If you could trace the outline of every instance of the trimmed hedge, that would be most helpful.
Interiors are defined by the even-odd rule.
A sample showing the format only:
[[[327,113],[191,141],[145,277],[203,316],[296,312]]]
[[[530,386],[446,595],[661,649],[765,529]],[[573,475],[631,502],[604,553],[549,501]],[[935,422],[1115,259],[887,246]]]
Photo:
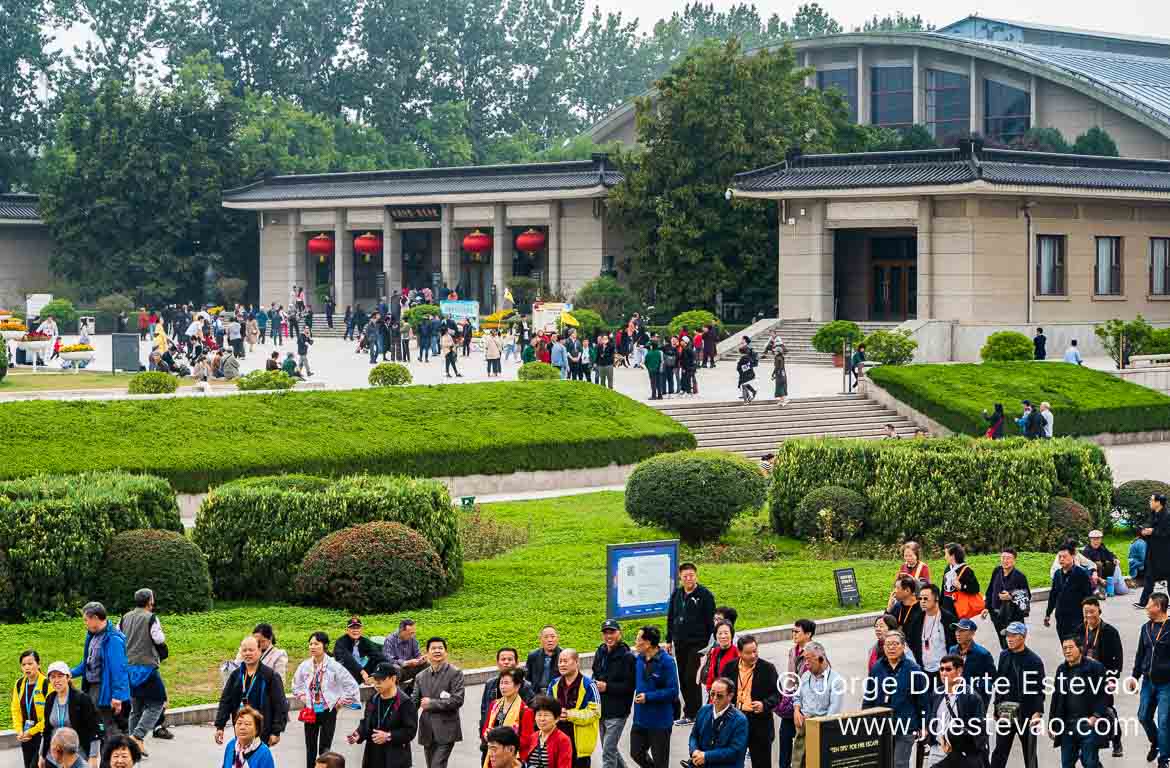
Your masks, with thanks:
[[[236,382],[238,390],[245,391],[284,390],[293,388],[297,380],[282,370],[255,370],[240,377]]]
[[[980,352],[980,359],[987,362],[1028,361],[1033,360],[1035,351],[1033,341],[1023,334],[1013,331],[1001,331],[990,334]]]
[[[1145,526],[1149,520],[1151,513],[1149,505],[1149,500],[1151,496],[1158,493],[1170,495],[1170,484],[1155,480],[1133,480],[1122,484],[1115,489],[1113,495],[1113,506],[1120,521],[1129,528],[1134,529]]]
[[[120,530],[141,527],[183,532],[184,528],[173,488],[164,480],[154,476],[115,471],[102,472],[86,472],[75,475],[33,475],[19,479],[0,482],[0,496],[12,500],[61,499],[80,499],[79,503],[99,504],[116,514],[116,522],[120,522]],[[129,525],[139,520],[139,513],[146,522],[142,525]]]
[[[128,394],[167,394],[174,393],[178,386],[178,380],[174,375],[158,371],[146,371],[134,375],[128,382]]]
[[[678,336],[684,326],[693,334],[696,331],[701,331],[704,326],[709,325],[718,329],[722,329],[722,323],[712,312],[705,310],[689,310],[673,317],[668,326],[669,336]]]
[[[867,360],[885,365],[905,365],[912,362],[914,353],[918,346],[918,342],[912,338],[911,332],[907,330],[890,331],[878,329],[864,339],[865,351]]]
[[[311,547],[327,535],[347,527],[373,521],[399,522],[421,533],[438,552],[447,574],[444,590],[451,591],[462,581],[462,555],[458,537],[458,517],[445,486],[438,481],[386,476],[354,476],[333,481],[323,488],[314,489],[302,478],[286,485],[283,475],[225,484],[213,490],[205,499],[197,515],[192,539],[207,556],[216,596],[223,598],[289,598],[295,573],[290,564],[300,563]]]
[[[520,381],[558,381],[562,378],[560,369],[550,364],[538,361],[534,361],[523,364],[519,369],[517,376]]]
[[[1070,540],[1079,544],[1087,543],[1087,536],[1093,525],[1090,513],[1083,505],[1068,497],[1054,496],[1049,502],[1049,526],[1046,551],[1055,549],[1065,542]]]
[[[726,533],[737,514],[760,508],[766,495],[766,481],[756,464],[732,453],[710,450],[665,454],[642,461],[631,474],[627,482],[625,497],[626,511],[635,522],[662,527],[677,532],[684,542],[691,544],[717,540]]]
[[[0,433],[5,435],[4,461],[0,465],[0,480],[41,472],[70,473],[79,467],[146,472],[166,478],[179,492],[199,492],[235,478],[288,471],[333,476],[362,472],[438,477],[631,464],[657,453],[695,447],[694,436],[671,418],[616,392],[584,382],[565,382],[553,388],[540,382],[495,382],[460,385],[268,394],[218,398],[211,413],[204,399],[12,402],[0,410]],[[230,457],[208,446],[231,445]]]
[[[295,579],[295,594],[300,601],[358,612],[390,613],[406,609],[430,607],[435,597],[443,594],[448,578],[437,553],[425,538],[402,524],[391,522],[372,522],[334,532],[314,545],[305,556]]]
[[[417,332],[419,324],[428,315],[435,317],[441,316],[441,311],[439,305],[429,304],[420,304],[407,310],[402,314],[402,318]]]
[[[212,603],[212,587],[206,558],[192,542],[182,534],[171,531],[149,530],[129,530],[116,535],[109,544],[102,564],[99,592],[108,611],[120,613],[134,608],[133,596],[136,590],[145,587],[154,590],[156,603],[166,613],[186,613],[210,610]]]
[[[1087,507],[1097,525],[1108,519],[1112,478],[1101,448],[1087,442],[1064,439],[1033,441],[1018,439],[994,441],[957,438],[922,441],[874,441],[831,439],[800,439],[784,441],[776,450],[770,499],[773,528],[786,536],[795,533],[797,507],[809,492],[827,486],[841,486],[861,493],[869,502],[868,530],[886,541],[916,538],[941,544],[948,540],[960,540],[973,551],[991,550],[1010,543],[1024,549],[1041,549],[1046,544],[1049,525],[1049,501],[1053,495],[1069,495]]]
[[[1054,433],[1061,436],[1074,436],[1170,429],[1170,397],[1148,388],[1127,382],[1107,373],[1066,363],[1008,362],[1004,363],[880,366],[866,373],[873,382],[899,400],[957,433],[982,436],[989,425],[982,415],[982,409],[991,410],[994,403],[1002,403],[1013,420],[1022,408],[1019,404],[1022,399],[1050,402],[1055,418]],[[1007,433],[1011,434],[1014,424],[1006,424]]]
[[[384,362],[378,364],[371,369],[368,376],[368,383],[372,386],[393,386],[410,384],[412,380],[411,374],[407,367],[398,363]]]
[[[821,536],[824,532],[820,518],[821,510],[828,509],[833,511],[831,535],[839,542],[845,538],[845,522],[856,523],[856,528],[850,534],[855,537],[863,534],[868,512],[868,503],[863,495],[854,490],[837,486],[824,486],[811,491],[799,502],[794,515],[794,532],[797,537],[807,539]]]

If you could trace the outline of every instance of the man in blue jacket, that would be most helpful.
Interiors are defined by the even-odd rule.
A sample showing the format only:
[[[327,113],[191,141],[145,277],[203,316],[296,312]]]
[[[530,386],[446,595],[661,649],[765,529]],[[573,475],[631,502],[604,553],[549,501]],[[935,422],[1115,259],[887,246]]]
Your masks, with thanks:
[[[720,677],[713,682],[710,691],[710,702],[699,709],[689,741],[690,762],[695,766],[730,766],[734,768],[743,768],[747,746],[747,718],[733,705],[731,692],[734,685],[730,679]]]
[[[125,649],[125,636],[115,627],[109,624],[105,607],[101,602],[90,602],[83,607],[83,615],[87,630],[82,662],[71,670],[72,677],[82,680],[82,689],[94,703],[102,720],[106,737],[119,733],[116,716],[121,713],[123,702],[129,701],[130,694],[127,659]]]
[[[990,704],[992,691],[997,674],[996,662],[988,650],[973,640],[978,627],[972,619],[963,619],[952,625],[955,631],[956,643],[948,649],[948,654],[958,655],[963,659],[962,676],[968,685],[967,689],[981,697],[985,711]]]
[[[883,646],[884,656],[875,663],[865,683],[862,708],[887,707],[892,710],[892,722],[895,728],[893,768],[909,768],[917,737],[922,727],[927,695],[930,688],[929,678],[915,662],[905,657],[906,640],[900,631],[889,631],[885,637]]]
[[[661,634],[657,627],[647,625],[638,631],[635,648],[637,654],[633,719],[630,737],[630,749],[633,760],[642,768],[667,768],[669,764],[671,734],[678,704],[679,688],[677,666],[670,654],[660,648]]]

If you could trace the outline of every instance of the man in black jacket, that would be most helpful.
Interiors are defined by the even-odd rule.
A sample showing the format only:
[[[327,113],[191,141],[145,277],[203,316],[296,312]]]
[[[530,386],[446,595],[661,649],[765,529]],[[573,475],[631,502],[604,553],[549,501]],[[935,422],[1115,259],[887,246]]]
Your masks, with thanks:
[[[1115,707],[1114,692],[1124,664],[1124,655],[1121,637],[1118,629],[1102,620],[1100,602],[1096,597],[1089,597],[1082,602],[1083,624],[1077,629],[1075,636],[1081,639],[1083,654],[1101,663],[1110,684],[1105,693],[1107,712],[1113,723],[1111,740],[1113,746],[1112,757],[1122,757],[1121,730]]]
[[[1149,621],[1141,627],[1131,678],[1127,682],[1127,691],[1134,694],[1138,681],[1142,684],[1138,716],[1151,745],[1147,755],[1147,763],[1157,758],[1159,768],[1170,766],[1170,634],[1167,630],[1167,608],[1170,598],[1160,592],[1150,596],[1146,609]]]
[[[1120,563],[1120,559],[1103,544],[1103,531],[1094,529],[1089,534],[1089,542],[1082,550],[1081,554],[1086,558],[1094,562],[1097,567],[1097,573],[1102,581],[1100,587],[1105,589],[1105,580],[1111,579]]]
[[[1144,608],[1157,582],[1170,578],[1170,516],[1166,509],[1166,495],[1156,493],[1151,495],[1149,504],[1151,512],[1150,523],[1139,532],[1147,543],[1147,549],[1143,587],[1139,600],[1134,606]]]
[[[1097,661],[1084,655],[1082,641],[1077,636],[1068,636],[1061,641],[1065,662],[1058,666],[1053,682],[1053,693],[1049,714],[1049,731],[1053,736],[1054,746],[1060,747],[1062,765],[1072,768],[1079,759],[1083,768],[1095,768],[1098,764],[1098,739],[1095,729],[1096,720],[1106,716],[1105,689],[1106,679],[1104,667]]]
[[[916,662],[921,662],[921,628],[923,613],[918,600],[919,585],[917,579],[909,575],[901,575],[895,580],[894,597],[894,602],[889,611],[898,621],[898,627],[906,637],[908,645]]]
[[[261,713],[263,720],[260,736],[261,741],[271,747],[279,742],[288,720],[288,704],[282,679],[267,666],[260,663],[260,653],[257,640],[252,636],[247,636],[241,644],[240,651],[243,662],[228,678],[222,690],[215,720],[215,742],[223,745],[225,728],[229,720],[234,721],[237,712],[246,704]]]
[[[925,744],[927,748],[927,765],[959,768],[969,765],[987,765],[988,740],[985,725],[986,707],[982,698],[961,682],[964,678],[964,660],[962,656],[949,654],[940,659],[939,678],[943,686],[941,690],[933,688],[928,695],[926,713]]]
[[[614,347],[607,334],[600,334],[596,350],[596,383],[613,389]]]
[[[1008,649],[1001,652],[998,665],[994,716],[998,721],[996,742],[991,761],[991,768],[1006,768],[1014,738],[1019,735],[1024,759],[1024,768],[1037,768],[1037,735],[1034,729],[1038,728],[1043,715],[1044,701],[1044,665],[1042,659],[1026,645],[1027,626],[1021,622],[1014,622],[1006,628]]]
[[[621,757],[618,747],[625,724],[631,710],[636,680],[636,659],[627,644],[622,641],[621,626],[616,620],[605,620],[601,627],[603,641],[596,650],[592,665],[592,678],[600,694],[601,717],[599,735],[603,768],[624,768],[625,764]]]
[[[984,618],[990,618],[993,625],[1002,650],[1006,648],[1006,639],[1003,632],[1007,625],[1015,621],[1024,621],[1030,611],[1031,593],[1027,578],[1024,573],[1015,567],[1017,554],[1015,549],[1008,547],[1001,550],[1000,564],[994,569],[986,591],[985,600]]]
[[[1051,615],[1055,612],[1057,624],[1057,633],[1060,638],[1072,634],[1083,619],[1081,606],[1084,599],[1093,595],[1090,573],[1084,568],[1076,564],[1076,548],[1073,542],[1065,542],[1058,552],[1059,567],[1052,578],[1052,584],[1043,625],[1050,626]]]
[[[345,667],[359,684],[370,681],[370,673],[382,662],[386,660],[381,645],[363,636],[363,625],[359,617],[353,616],[348,620],[346,632],[336,640],[333,650],[333,657]]]
[[[561,649],[557,630],[552,625],[547,625],[540,631],[540,639],[541,647],[534,650],[528,655],[526,662],[526,678],[538,694],[546,693],[552,681],[559,676],[558,666]]]
[[[684,703],[683,716],[675,725],[691,725],[702,703],[700,688],[697,679],[701,661],[700,652],[706,648],[714,632],[715,599],[711,592],[697,582],[697,567],[693,563],[685,562],[679,568],[680,584],[672,595],[668,609],[666,641],[668,650],[677,661],[680,686]]]
[[[773,664],[760,657],[756,638],[750,634],[743,634],[736,640],[740,658],[728,660],[718,675],[735,682],[736,688],[733,692],[733,703],[748,719],[748,750],[753,766],[769,766],[773,765],[771,749],[777,731],[773,714],[780,697],[778,672]]]

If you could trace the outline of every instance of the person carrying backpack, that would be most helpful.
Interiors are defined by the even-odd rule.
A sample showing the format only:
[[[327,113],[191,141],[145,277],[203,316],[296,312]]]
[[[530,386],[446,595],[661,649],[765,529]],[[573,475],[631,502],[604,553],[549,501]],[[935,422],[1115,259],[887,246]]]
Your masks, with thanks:
[[[756,357],[750,346],[745,345],[740,348],[741,356],[737,363],[738,383],[745,404],[754,400],[757,394],[755,388],[749,383],[755,379],[754,369],[758,363]]]

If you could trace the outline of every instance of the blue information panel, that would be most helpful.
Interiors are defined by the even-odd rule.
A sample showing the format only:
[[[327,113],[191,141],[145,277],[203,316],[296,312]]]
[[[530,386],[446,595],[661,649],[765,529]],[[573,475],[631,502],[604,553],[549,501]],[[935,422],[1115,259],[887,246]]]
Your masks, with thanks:
[[[474,329],[478,330],[480,321],[479,312],[479,301],[461,300],[456,301],[444,300],[439,302],[441,312],[445,317],[449,317],[457,321],[466,319],[470,322]]]
[[[667,615],[670,598],[676,588],[679,557],[679,540],[668,540],[612,545],[607,545],[607,618],[618,619]]]

